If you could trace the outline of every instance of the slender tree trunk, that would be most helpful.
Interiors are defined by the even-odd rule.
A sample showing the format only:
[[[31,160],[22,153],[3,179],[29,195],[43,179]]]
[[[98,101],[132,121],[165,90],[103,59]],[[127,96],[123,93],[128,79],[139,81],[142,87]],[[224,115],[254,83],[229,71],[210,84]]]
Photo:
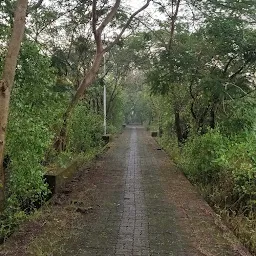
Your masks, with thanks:
[[[102,61],[104,53],[103,49],[101,49],[101,51],[97,53],[95,57],[92,65],[87,74],[79,86],[74,97],[73,98],[68,108],[66,113],[70,113],[76,105],[83,94],[90,85],[94,82]]]
[[[181,125],[180,114],[179,110],[176,106],[174,110],[175,110],[174,116],[175,114],[175,128],[178,141],[179,145],[180,144],[183,142],[183,138]]]
[[[174,36],[175,28],[175,23],[177,19],[180,6],[181,0],[176,0],[178,1],[175,1],[176,3],[176,7],[174,12],[174,2],[173,0],[172,3],[172,11],[171,24],[171,28],[169,41],[168,46],[169,52],[171,49]]]
[[[6,57],[4,65],[2,77],[0,81],[0,210],[2,210],[4,206],[4,201],[5,197],[4,193],[5,189],[5,181],[3,164],[4,156],[4,152],[6,141],[6,134],[8,118],[10,101],[11,92],[14,82],[15,72],[20,49],[22,40],[24,34],[25,26],[26,13],[28,6],[28,0],[17,0],[13,26],[12,33],[9,43]]]
[[[79,100],[84,93],[87,89],[94,81],[99,70],[104,54],[109,51],[112,47],[118,43],[125,31],[129,26],[135,16],[149,6],[149,5],[152,0],[147,0],[145,4],[139,9],[132,14],[123,27],[121,31],[114,40],[111,44],[104,48],[102,40],[102,34],[107,25],[113,20],[116,14],[122,0],[115,0],[114,4],[104,19],[98,27],[97,25],[98,21],[97,10],[97,0],[92,0],[92,29],[96,45],[96,52],[93,63],[88,72],[79,86],[76,93],[66,111],[63,117],[63,124],[60,133],[58,137],[55,141],[55,149],[62,150],[65,146],[67,134],[67,127],[69,119],[73,111]]]
[[[84,92],[94,81],[101,64],[101,62],[103,58],[104,51],[102,49],[102,51],[96,54],[94,61],[86,76],[85,77],[78,88],[71,102],[63,116],[63,121],[61,129],[57,139],[55,140],[54,147],[58,152],[60,152],[66,149],[67,135],[68,122],[73,111],[75,107],[79,101]]]
[[[100,112],[100,108],[99,99],[97,96],[96,101],[96,105],[97,103],[96,107],[97,105],[96,112],[98,115]]]
[[[215,108],[213,105],[210,111],[210,126],[213,130],[215,127]]]

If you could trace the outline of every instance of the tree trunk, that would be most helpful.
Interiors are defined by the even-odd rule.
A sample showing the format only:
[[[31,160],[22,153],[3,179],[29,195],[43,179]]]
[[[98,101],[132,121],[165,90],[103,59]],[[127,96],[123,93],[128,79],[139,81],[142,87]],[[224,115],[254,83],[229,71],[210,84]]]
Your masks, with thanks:
[[[104,54],[109,51],[112,47],[118,43],[125,31],[129,26],[135,16],[146,8],[147,8],[151,0],[147,0],[147,2],[139,9],[132,14],[126,23],[123,27],[121,31],[114,40],[114,41],[105,48],[103,46],[102,38],[102,34],[107,25],[113,20],[116,14],[122,0],[115,0],[114,4],[108,13],[105,18],[97,28],[98,19],[97,14],[97,0],[92,0],[92,29],[96,45],[96,52],[93,63],[88,72],[79,86],[74,97],[73,98],[63,117],[63,124],[60,133],[58,137],[55,141],[55,149],[60,150],[65,147],[67,134],[67,127],[69,119],[73,111],[79,100],[86,90],[94,81],[99,70]]]
[[[90,69],[78,88],[64,115],[63,116],[63,121],[62,126],[60,132],[58,136],[55,140],[54,147],[57,152],[60,152],[66,149],[67,138],[67,134],[68,122],[76,105],[81,97],[85,91],[94,81],[101,64],[102,59],[104,54],[104,51],[100,51],[102,52],[97,53],[95,57],[94,61]]]
[[[175,114],[174,112],[175,118],[175,128],[178,141],[179,145],[180,144],[183,142],[183,138],[181,125],[180,114],[179,110],[176,106],[175,108]]]
[[[16,4],[12,34],[9,42],[8,49],[4,65],[2,77],[0,81],[0,211],[3,210],[5,197],[4,193],[5,189],[5,182],[3,162],[4,158],[4,152],[6,141],[6,134],[8,118],[10,101],[11,91],[13,86],[15,74],[16,67],[22,40],[24,34],[25,26],[26,13],[28,6],[28,0],[18,0]]]
[[[213,105],[210,111],[210,127],[213,129],[215,129],[215,108]]]

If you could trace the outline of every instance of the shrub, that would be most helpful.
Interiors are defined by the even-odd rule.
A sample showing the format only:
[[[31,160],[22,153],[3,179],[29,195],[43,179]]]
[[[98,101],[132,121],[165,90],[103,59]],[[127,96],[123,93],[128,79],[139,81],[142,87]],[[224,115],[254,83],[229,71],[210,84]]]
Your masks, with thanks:
[[[223,169],[223,160],[225,156],[226,138],[223,137],[218,130],[210,130],[209,132],[201,136],[195,136],[189,139],[184,146],[181,152],[180,164],[184,170],[185,174],[187,175],[195,181],[205,184],[218,182],[219,178],[219,174]]]
[[[235,211],[243,210],[247,209],[248,211],[256,206],[256,146],[256,140],[254,135],[244,133],[242,137],[241,133],[239,138],[234,136],[229,138],[225,137],[217,130],[210,130],[209,132],[201,136],[195,136],[187,141],[182,150],[179,160],[179,164],[183,169],[185,173],[192,181],[197,183],[205,192],[206,197],[211,201],[211,203],[219,207],[228,207]]]
[[[25,213],[30,213],[44,201],[48,193],[48,189],[44,182],[43,177],[46,168],[42,165],[47,151],[51,145],[54,134],[53,126],[57,123],[61,114],[63,107],[62,103],[66,96],[54,92],[55,80],[54,70],[51,67],[50,59],[46,56],[42,55],[37,45],[31,42],[27,41],[23,44],[17,68],[15,83],[12,94],[8,127],[7,134],[7,142],[6,153],[10,159],[7,174],[7,193],[6,207],[4,212],[0,218],[0,237],[8,236],[19,222],[25,218]]]
[[[227,162],[226,167],[229,172],[233,177],[234,181],[233,195],[237,198],[236,207],[241,208],[248,208],[255,207],[256,199],[256,154],[255,156],[256,149],[255,145],[256,141],[254,135],[245,135],[243,139],[239,138],[238,141],[233,138],[233,143],[232,140],[226,152],[226,160]]]
[[[9,169],[11,170],[8,179],[8,207],[20,207],[25,210],[29,210],[35,204],[43,200],[47,193],[47,188],[43,180],[43,176],[45,169],[42,164],[46,152],[51,145],[54,134],[52,127],[60,115],[62,110],[62,101],[63,97],[57,93],[54,93],[55,79],[54,71],[51,67],[51,63],[49,58],[41,54],[39,48],[33,43],[28,41],[23,44],[18,65],[16,76],[16,82],[12,94],[12,98],[7,135],[7,148],[6,152],[11,159]]]
[[[103,120],[101,116],[90,111],[85,105],[81,104],[76,107],[75,112],[70,123],[68,131],[68,150],[78,153],[87,151],[93,148],[101,145],[103,132]]]

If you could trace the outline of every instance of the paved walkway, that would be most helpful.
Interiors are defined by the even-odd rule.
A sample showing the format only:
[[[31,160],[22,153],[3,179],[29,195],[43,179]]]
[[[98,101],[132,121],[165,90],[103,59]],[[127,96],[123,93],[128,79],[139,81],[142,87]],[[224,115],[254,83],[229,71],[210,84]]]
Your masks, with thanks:
[[[121,221],[119,230],[118,241],[116,246],[115,255],[149,255],[148,221],[146,208],[145,201],[145,191],[142,185],[141,157],[137,145],[137,133],[135,129],[133,129],[130,141],[129,153],[128,153],[126,161],[126,169],[124,177],[124,184],[125,182],[124,192],[123,205],[121,209]]]
[[[53,200],[52,206],[46,210],[48,215],[32,225],[28,224],[23,230],[9,240],[1,255],[20,255],[105,256],[154,256],[158,255],[191,256],[195,255],[222,256],[250,255],[236,239],[230,231],[225,227],[198,193],[155,142],[143,128],[136,126],[127,128],[123,134],[115,141],[111,148],[102,158],[97,160],[91,169],[83,172]],[[30,231],[36,225],[38,231]],[[25,241],[24,234],[28,237]]]

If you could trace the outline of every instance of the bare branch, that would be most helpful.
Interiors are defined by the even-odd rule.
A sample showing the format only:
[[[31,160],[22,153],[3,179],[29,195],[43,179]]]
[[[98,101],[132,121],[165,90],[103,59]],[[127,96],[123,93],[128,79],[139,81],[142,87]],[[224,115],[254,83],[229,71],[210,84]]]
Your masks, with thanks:
[[[236,57],[236,56],[232,57],[231,57],[227,63],[223,71],[223,73],[224,75],[227,71],[229,67],[232,62]]]
[[[245,95],[249,94],[245,91],[239,86],[233,83],[230,84],[237,88]]]
[[[163,3],[157,1],[153,1],[153,2],[161,7],[163,12],[171,19],[172,15],[170,14],[169,13]]]
[[[152,0],[147,0],[147,3],[137,11],[131,15],[126,24],[123,28],[118,37],[114,41],[111,45],[104,49],[103,50],[103,45],[101,36],[104,29],[114,18],[120,5],[121,0],[116,0],[114,5],[111,10],[103,21],[97,29],[97,18],[95,14],[97,5],[97,0],[93,0],[93,18],[94,34],[96,45],[96,52],[92,63],[82,81],[79,86],[68,107],[63,117],[63,126],[61,131],[64,131],[64,135],[66,132],[67,120],[68,120],[75,106],[84,92],[93,82],[98,72],[105,52],[109,50],[116,44],[123,34],[125,30],[130,24],[132,20],[136,15],[147,7]],[[58,138],[55,144],[56,144],[58,148],[63,148],[58,146],[62,144]],[[60,136],[63,137],[63,135]]]
[[[168,48],[170,51],[172,43],[174,35],[175,26],[175,22],[176,22],[179,10],[181,0],[178,0],[176,4],[176,8],[174,14],[172,15],[171,26],[171,32],[169,41]],[[172,3],[173,5],[173,0]]]
[[[193,101],[191,104],[190,109],[192,116],[195,120],[196,121],[197,121],[197,117],[195,111],[194,110],[194,106],[195,102]]]
[[[95,38],[96,40],[96,33],[97,17],[96,7],[97,5],[97,0],[93,0],[92,7],[92,30]]]
[[[118,9],[120,5],[121,0],[116,0],[116,1],[110,12],[108,13],[106,17],[102,22],[98,28],[97,27],[97,10],[96,12],[97,4],[97,0],[93,0],[92,13],[93,14],[92,21],[92,27],[95,40],[96,44],[96,52],[102,54],[104,54],[103,46],[102,41],[102,33],[105,27],[112,21],[115,16]]]
[[[97,28],[97,33],[101,34],[105,27],[111,22],[115,15],[120,5],[121,0],[116,0],[116,1],[110,12],[108,13],[106,17],[100,25],[98,29]]]
[[[28,12],[29,12],[33,11],[37,9],[42,5],[43,1],[44,0],[38,0],[38,2],[32,6],[30,7],[29,8]]]
[[[110,50],[115,44],[117,44],[120,39],[136,15],[140,13],[142,11],[147,8],[152,0],[147,0],[146,5],[145,3],[142,7],[132,14],[128,20],[119,34],[113,42],[108,46],[104,49],[104,52],[106,52]]]
[[[194,97],[192,86],[193,86],[193,82],[194,78],[190,83],[189,88],[190,95],[193,100],[195,100],[195,95]]]
[[[140,19],[135,17],[136,21],[137,20],[149,30],[151,31],[149,32],[152,32],[157,39],[164,45],[162,46],[166,46],[166,44],[164,40],[164,38],[163,38],[157,34],[155,30],[151,28],[149,24],[146,24],[146,22],[144,22]]]
[[[229,77],[231,81],[233,78],[234,78],[244,70],[244,69],[251,60],[249,59],[247,60],[246,60],[244,64],[234,73]]]

